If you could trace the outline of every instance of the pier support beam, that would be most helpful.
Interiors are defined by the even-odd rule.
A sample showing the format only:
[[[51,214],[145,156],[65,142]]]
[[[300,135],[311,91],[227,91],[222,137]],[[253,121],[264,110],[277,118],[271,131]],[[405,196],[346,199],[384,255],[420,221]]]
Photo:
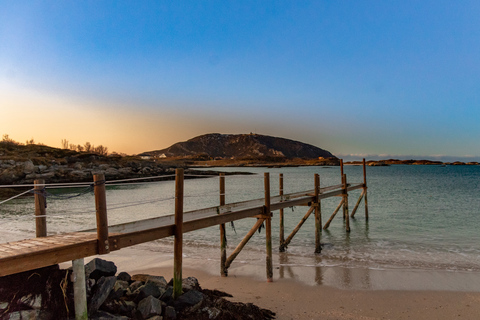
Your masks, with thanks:
[[[348,205],[348,192],[347,188],[348,186],[347,181],[347,177],[345,173],[343,176],[344,192],[343,196],[344,200],[344,212],[345,224],[346,232],[350,232],[350,221]]]
[[[184,181],[184,170],[181,168],[176,169],[175,192],[175,224],[174,247],[174,264],[173,287],[173,298],[176,299],[182,294],[182,265],[183,243],[183,215]]]
[[[353,218],[359,206],[362,199],[363,198],[364,199],[365,207],[365,217],[367,222],[368,220],[368,208],[367,191],[366,172],[366,165],[365,158],[363,158],[363,176],[364,180],[363,185],[362,192],[360,196],[357,201],[356,205],[352,211],[351,216]]]
[[[365,212],[365,216],[367,222],[368,220],[368,204],[367,191],[367,187],[366,170],[366,162],[364,157],[363,159],[363,167],[364,185],[364,196]]]
[[[350,216],[352,217],[350,218],[354,218],[354,216],[359,206],[361,201],[365,194],[366,190],[364,188],[356,203],[353,210],[352,211]]]
[[[244,247],[250,239],[260,227],[263,223],[265,219],[259,218],[255,224],[247,234],[237,246],[236,248],[226,260],[225,264],[225,268],[228,269],[233,261]]]
[[[285,249],[288,246],[293,238],[300,229],[305,222],[313,211],[314,211],[315,207],[313,206],[311,206],[308,210],[307,212],[294,229],[290,234],[285,241],[283,245]]]
[[[265,200],[265,215],[268,217],[265,219],[266,239],[266,266],[267,282],[273,282],[273,272],[272,249],[271,219],[272,215],[270,209],[270,179],[268,171],[267,173],[264,173]]]
[[[315,180],[315,189],[314,193],[315,197],[314,203],[315,213],[315,253],[320,253],[321,251],[321,244],[320,240],[322,227],[321,212],[321,207],[319,198],[320,188],[320,178],[318,174],[315,174],[314,178]]]
[[[73,270],[72,279],[74,291],[74,298],[75,320],[87,320],[88,318],[87,300],[86,295],[85,269],[84,262],[84,258],[72,260],[72,266]]]
[[[343,159],[340,159],[340,172],[341,184],[345,183],[343,182],[344,172],[344,168]]]
[[[220,228],[221,253],[220,266],[220,273],[222,277],[226,277],[228,274],[228,270],[226,267],[226,258],[227,260],[226,253],[226,248],[227,244],[225,224],[220,224],[219,228]],[[224,173],[220,173],[220,206],[224,206],[225,204],[225,177]]]
[[[325,231],[328,228],[331,222],[342,206],[344,201],[344,200],[343,196],[342,199],[337,207],[334,211],[332,215],[329,220],[328,220],[323,228]]]
[[[279,234],[279,238],[280,242],[279,251],[284,253],[285,249],[284,244],[285,240],[284,235],[284,210],[283,208],[279,210],[279,220],[280,218],[279,225],[279,230],[280,228]],[[283,201],[283,197],[282,197],[284,193],[283,190],[283,174],[279,174],[279,194],[281,197],[281,202]]]

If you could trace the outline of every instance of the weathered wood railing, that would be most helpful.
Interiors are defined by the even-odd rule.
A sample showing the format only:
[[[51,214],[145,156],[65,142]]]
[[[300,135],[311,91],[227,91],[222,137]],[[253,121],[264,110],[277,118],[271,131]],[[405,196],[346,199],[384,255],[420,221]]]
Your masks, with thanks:
[[[178,296],[181,292],[183,233],[218,225],[220,226],[220,275],[227,276],[230,265],[256,231],[265,223],[266,245],[266,272],[268,282],[273,280],[271,222],[274,211],[280,210],[280,241],[279,250],[284,251],[295,235],[311,214],[315,211],[315,253],[321,253],[320,239],[322,227],[321,210],[321,200],[339,195],[342,199],[323,229],[327,229],[337,212],[343,207],[346,231],[350,232],[348,208],[348,192],[358,189],[363,190],[350,216],[355,214],[362,198],[365,200],[365,216],[368,220],[366,172],[364,158],[363,163],[364,183],[348,184],[343,169],[343,161],[341,165],[342,184],[320,188],[320,175],[314,175],[314,190],[284,194],[283,185],[283,175],[280,175],[280,186],[279,195],[270,196],[270,173],[264,173],[264,198],[225,204],[225,176],[220,174],[219,206],[183,212],[183,169],[177,169],[175,188],[175,214],[109,226],[107,216],[105,181],[103,174],[95,175],[94,180],[97,225],[96,229],[47,237],[43,191],[45,181],[36,181],[35,193],[37,238],[9,243],[0,244],[0,276],[7,275],[72,260],[74,261],[86,257],[98,254],[104,254],[127,247],[167,237],[174,236],[174,295]],[[225,223],[251,217],[258,218],[251,229],[231,254],[227,258],[226,246]],[[284,224],[285,214],[282,209],[299,205],[311,207],[286,239],[284,239]],[[75,265],[78,273],[80,262],[76,261]]]
[[[229,222],[254,216],[260,220],[271,218],[271,212],[294,206],[306,205],[311,207],[298,225],[285,241],[283,237],[284,225],[280,222],[280,251],[284,250],[290,242],[298,230],[312,212],[316,210],[315,253],[321,250],[319,245],[321,228],[322,224],[320,210],[322,199],[338,196],[342,197],[339,205],[322,229],[327,229],[333,218],[341,207],[345,207],[348,213],[348,204],[346,200],[349,192],[358,189],[363,189],[352,213],[351,218],[355,214],[362,198],[367,198],[366,178],[364,168],[364,183],[356,184],[347,184],[345,179],[342,184],[325,187],[320,187],[319,175],[315,175],[315,189],[296,193],[284,194],[283,189],[283,175],[280,175],[280,190],[279,195],[269,197],[269,175],[265,173],[265,198],[225,204],[225,177],[220,174],[220,205],[213,207],[184,212],[179,209],[175,209],[177,214],[182,213],[183,233],[217,225],[221,226]],[[85,256],[99,254],[103,254],[138,244],[175,235],[176,223],[175,214],[108,226],[105,190],[105,181],[103,175],[95,175],[94,184],[96,203],[97,228],[78,232],[72,234],[89,235],[96,232],[97,248],[92,248],[89,240],[76,255]],[[15,254],[8,254],[8,248],[25,248],[29,246],[20,241],[12,243],[0,244],[0,276],[31,269],[36,264],[42,264],[37,267],[46,266],[52,259],[39,259],[35,262],[9,267],[9,261],[24,259],[30,260],[29,256],[34,256],[34,250],[28,250],[27,255],[23,250]],[[35,196],[36,212],[40,212],[37,217],[37,238],[31,241],[36,241],[39,250],[42,242],[55,243],[55,238],[64,239],[59,242],[67,243],[68,234],[52,236],[42,240],[46,235],[45,211],[44,201],[41,192],[44,181],[38,181],[39,191]],[[179,170],[177,174],[177,185],[183,179]],[[54,263],[63,262],[66,258],[59,256]],[[365,200],[365,212],[368,219],[368,208]],[[180,198],[176,196],[176,206],[180,206],[178,202]],[[221,247],[222,256],[227,246]],[[343,217],[348,220],[348,214]],[[284,219],[280,214],[280,220]]]

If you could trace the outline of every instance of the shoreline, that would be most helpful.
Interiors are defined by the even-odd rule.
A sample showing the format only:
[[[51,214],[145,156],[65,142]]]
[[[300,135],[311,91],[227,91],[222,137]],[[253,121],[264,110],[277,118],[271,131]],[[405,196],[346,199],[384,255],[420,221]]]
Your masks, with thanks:
[[[312,287],[324,286],[342,290],[377,291],[389,290],[394,291],[441,291],[464,292],[476,292],[480,294],[480,272],[414,269],[403,268],[393,269],[375,269],[358,267],[295,265],[284,265],[273,262],[273,281],[293,281],[305,286]],[[146,247],[139,246],[127,248],[112,252],[104,256],[95,256],[107,260],[112,259],[120,269],[137,270],[157,268],[173,269],[173,253],[153,251]],[[234,262],[228,270],[229,276],[249,278],[257,283],[266,281],[265,265],[238,260]],[[198,258],[186,256],[184,252],[183,263],[184,267],[201,271],[211,276],[220,276],[220,262],[218,258]],[[86,260],[94,259],[91,257]]]
[[[198,279],[202,288],[222,290],[234,296],[229,300],[255,304],[262,308],[270,309],[277,314],[277,319],[382,319],[477,319],[480,312],[480,285],[478,273],[406,270],[369,270],[367,277],[364,269],[350,269],[338,267],[322,267],[324,272],[315,280],[315,267],[289,267],[284,269],[281,278],[281,266],[274,266],[274,276],[273,283],[267,283],[264,266],[233,263],[227,278],[219,275],[218,260],[183,258],[183,278],[192,276]],[[115,262],[119,271],[125,271],[131,274],[143,273],[164,276],[167,280],[173,276],[173,255],[145,250],[141,248],[128,248],[97,257]],[[368,282],[376,285],[366,287],[361,287],[368,277]],[[66,268],[71,265],[65,262],[62,267]],[[291,272],[297,277],[287,277]],[[323,278],[321,282],[315,281]]]

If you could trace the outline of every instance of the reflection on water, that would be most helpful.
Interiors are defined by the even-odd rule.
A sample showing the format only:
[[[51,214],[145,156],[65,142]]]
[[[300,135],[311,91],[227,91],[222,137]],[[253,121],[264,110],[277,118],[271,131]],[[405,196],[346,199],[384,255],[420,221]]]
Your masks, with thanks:
[[[322,257],[313,255],[311,261],[311,265],[303,266],[292,264],[288,253],[280,253],[278,256],[278,279],[290,279],[301,282],[308,285],[320,285],[333,287],[341,289],[366,290],[443,290],[480,292],[480,278],[476,272],[459,272],[437,271],[395,269],[385,270],[381,270],[362,268],[328,267],[322,266]],[[259,280],[263,276],[260,273]]]
[[[323,277],[322,268],[316,266],[315,269],[315,283],[318,285],[322,285],[324,280]]]
[[[310,284],[323,285],[331,285],[342,288],[371,289],[370,276],[370,269],[362,268],[328,268],[324,266],[324,257],[320,254],[312,254],[310,258],[306,259],[305,263],[310,271],[313,269],[312,279],[301,279],[306,277],[304,268],[300,268],[300,266],[295,264],[295,256],[286,252],[278,252],[278,273],[280,279],[287,279],[300,280]],[[345,253],[350,254],[349,250],[351,238],[349,233],[345,233],[345,244],[346,248]],[[368,239],[369,228],[367,224],[363,226],[365,238]],[[325,233],[331,233],[328,229],[322,231]],[[334,283],[331,282],[334,278]],[[332,269],[334,272],[332,276]]]
[[[279,265],[279,276],[281,279],[285,278],[285,272],[287,273],[287,277],[294,279],[296,278],[291,266],[289,266],[288,253],[282,252],[281,251],[278,255]]]

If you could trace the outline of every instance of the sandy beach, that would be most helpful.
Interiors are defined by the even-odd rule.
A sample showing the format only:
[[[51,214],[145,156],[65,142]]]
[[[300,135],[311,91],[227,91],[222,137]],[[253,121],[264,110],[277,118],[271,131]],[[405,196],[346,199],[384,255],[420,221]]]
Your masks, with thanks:
[[[203,288],[222,290],[233,295],[232,301],[250,302],[275,312],[278,320],[305,319],[480,319],[480,295],[479,274],[473,273],[439,272],[403,270],[372,270],[350,269],[330,267],[318,269],[311,267],[290,267],[274,266],[274,280],[271,284],[265,281],[265,266],[256,266],[234,263],[230,269],[228,278],[219,276],[218,261],[187,258],[183,261],[183,277],[195,276]],[[115,262],[119,271],[125,271],[131,274],[144,273],[163,276],[169,280],[173,273],[173,256],[150,251],[140,247],[134,247],[111,253],[100,257]],[[69,267],[66,262],[63,267]]]

